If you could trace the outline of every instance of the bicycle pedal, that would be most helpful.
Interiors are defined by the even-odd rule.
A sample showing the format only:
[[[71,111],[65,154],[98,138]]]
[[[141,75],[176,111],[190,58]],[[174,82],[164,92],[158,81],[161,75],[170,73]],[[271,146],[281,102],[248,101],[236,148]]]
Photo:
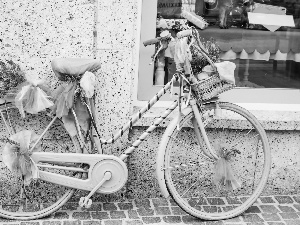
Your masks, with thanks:
[[[83,208],[87,208],[87,209],[91,207],[92,203],[92,200],[87,198],[88,197],[81,197],[79,202],[79,206]]]

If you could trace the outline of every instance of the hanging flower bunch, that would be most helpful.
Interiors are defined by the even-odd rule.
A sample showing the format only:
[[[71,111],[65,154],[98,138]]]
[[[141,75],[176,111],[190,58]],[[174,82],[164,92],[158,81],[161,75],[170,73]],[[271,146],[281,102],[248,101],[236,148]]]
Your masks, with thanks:
[[[75,78],[71,76],[67,78],[68,82],[59,87],[55,93],[54,98],[56,99],[54,107],[52,109],[58,117],[62,119],[66,129],[72,137],[73,136],[77,135],[77,129],[75,121],[77,119],[80,126],[86,133],[89,127],[90,115],[87,108],[85,104],[85,98],[92,98],[94,94],[95,90],[96,76],[91,72],[87,71],[82,76],[79,81]],[[74,109],[77,118],[75,118],[71,110]]]
[[[191,65],[193,73],[196,74],[200,73],[205,66],[209,65],[209,63],[208,61],[203,55],[195,46],[196,45],[197,47],[197,42],[193,44],[192,44],[190,48],[192,55]],[[198,40],[203,46],[207,51],[209,58],[215,63],[219,61],[221,51],[219,47],[213,38],[208,39],[210,40],[206,40],[203,38],[196,37],[194,38],[198,38]]]
[[[185,20],[181,19],[179,20],[172,20],[172,24],[170,25],[170,29],[174,30],[176,32],[182,31],[188,29],[188,25],[186,24],[189,23]],[[167,22],[168,24],[168,21]]]
[[[39,178],[39,171],[36,164],[31,157],[32,152],[41,151],[41,145],[40,141],[35,147],[34,145],[39,138],[39,135],[35,134],[34,131],[27,130],[23,130],[14,134],[8,138],[1,138],[0,141],[6,142],[2,154],[3,162],[7,167],[10,171],[23,176],[24,182],[25,185],[29,185],[32,180]]]
[[[12,90],[16,88],[17,86],[25,81],[25,76],[23,71],[21,71],[20,66],[15,63],[11,60],[7,60],[3,61],[0,61],[0,98],[2,98]]]
[[[234,157],[238,154],[242,153],[238,150],[233,148],[229,145],[225,143],[218,143],[214,146],[219,158],[216,163],[215,168],[215,173],[213,181],[217,187],[225,187],[226,190],[230,191],[238,189],[242,187],[242,183],[240,179],[236,176],[236,172],[232,169],[231,165],[232,157]]]

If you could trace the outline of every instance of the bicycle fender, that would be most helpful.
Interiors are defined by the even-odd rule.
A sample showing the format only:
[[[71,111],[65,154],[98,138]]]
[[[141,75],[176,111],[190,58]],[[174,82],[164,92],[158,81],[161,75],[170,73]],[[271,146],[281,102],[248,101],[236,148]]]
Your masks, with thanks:
[[[156,177],[162,194],[165,198],[169,197],[169,194],[164,177],[164,168],[165,150],[168,143],[168,141],[167,143],[169,133],[171,132],[173,127],[178,123],[178,119],[176,116],[170,123],[166,129],[162,137],[160,145],[157,153],[156,168]],[[192,109],[189,105],[189,107],[182,109],[182,114],[186,115],[190,113],[192,110]]]

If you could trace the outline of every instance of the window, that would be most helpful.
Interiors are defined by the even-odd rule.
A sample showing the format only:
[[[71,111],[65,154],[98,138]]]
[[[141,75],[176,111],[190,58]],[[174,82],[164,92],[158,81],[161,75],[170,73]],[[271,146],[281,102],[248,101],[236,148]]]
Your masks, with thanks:
[[[265,0],[263,5],[257,0],[251,5],[243,5],[241,0],[234,0],[234,6],[227,17],[227,23],[228,29],[219,29],[219,9],[218,0],[154,0],[148,1],[144,0],[142,7],[141,38],[138,91],[138,100],[149,100],[170,78],[175,70],[173,59],[168,57],[161,61],[159,66],[156,61],[151,64],[151,57],[154,53],[155,46],[151,46],[143,47],[142,42],[146,40],[151,39],[158,35],[161,29],[156,27],[156,20],[162,19],[170,23],[175,20],[185,21],[181,16],[183,10],[189,11],[204,18],[208,25],[205,29],[199,29],[200,36],[207,40],[212,37],[215,39],[221,50],[220,56],[222,60],[229,60],[236,64],[235,76],[237,88],[221,95],[224,99],[238,103],[300,104],[300,72],[300,4],[292,0],[281,1],[277,0]],[[247,20],[253,21],[259,15],[263,15],[266,19],[266,23],[273,23],[265,25],[247,23]],[[154,77],[158,69],[164,74],[163,78],[158,79]],[[251,11],[245,21],[243,14],[245,10]],[[288,25],[291,18],[295,24],[295,28]],[[280,19],[278,27],[274,22],[274,18]],[[286,22],[288,26],[283,26],[282,23]],[[165,100],[170,100],[168,96]]]

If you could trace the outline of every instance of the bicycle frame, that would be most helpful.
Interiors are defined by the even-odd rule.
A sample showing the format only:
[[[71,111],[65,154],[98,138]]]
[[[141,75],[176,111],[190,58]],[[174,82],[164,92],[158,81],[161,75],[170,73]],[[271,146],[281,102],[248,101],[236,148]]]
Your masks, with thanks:
[[[40,171],[40,178],[46,181],[73,188],[87,190],[92,190],[100,179],[93,180],[93,176],[92,171],[98,162],[105,159],[116,162],[121,167],[124,169],[124,177],[127,181],[127,168],[123,161],[133,153],[136,148],[143,142],[150,133],[156,129],[159,125],[179,104],[177,98],[164,112],[160,117],[156,119],[140,137],[118,157],[110,155],[96,154],[62,153],[33,152],[31,157],[36,162],[38,167],[58,169],[84,173],[88,173],[91,179],[84,180],[50,172]],[[98,137],[101,144],[112,144],[137,122],[142,116],[145,113],[165,94],[172,88],[173,83],[179,79],[180,74],[175,74],[171,80],[150,100],[148,102],[146,106],[141,109],[124,125],[114,134],[112,138],[108,140]],[[193,123],[198,123],[200,130],[197,135],[202,135],[209,150],[209,152],[203,152],[208,156],[212,158],[218,158],[211,150],[210,144],[207,138],[202,120],[195,99],[191,99],[191,104],[185,109],[189,111],[193,110],[197,121],[193,121]],[[157,171],[158,175],[158,179],[163,193],[167,193],[163,177],[164,155],[159,154],[157,161],[157,168],[161,168]],[[57,118],[56,116],[55,116],[32,147],[32,150],[37,145]],[[89,170],[76,167],[70,167],[69,163],[80,163],[89,164],[90,168]],[[50,162],[56,164],[55,166],[39,164],[39,162]],[[100,193],[110,193],[108,190]],[[75,122],[78,126],[78,121]]]

